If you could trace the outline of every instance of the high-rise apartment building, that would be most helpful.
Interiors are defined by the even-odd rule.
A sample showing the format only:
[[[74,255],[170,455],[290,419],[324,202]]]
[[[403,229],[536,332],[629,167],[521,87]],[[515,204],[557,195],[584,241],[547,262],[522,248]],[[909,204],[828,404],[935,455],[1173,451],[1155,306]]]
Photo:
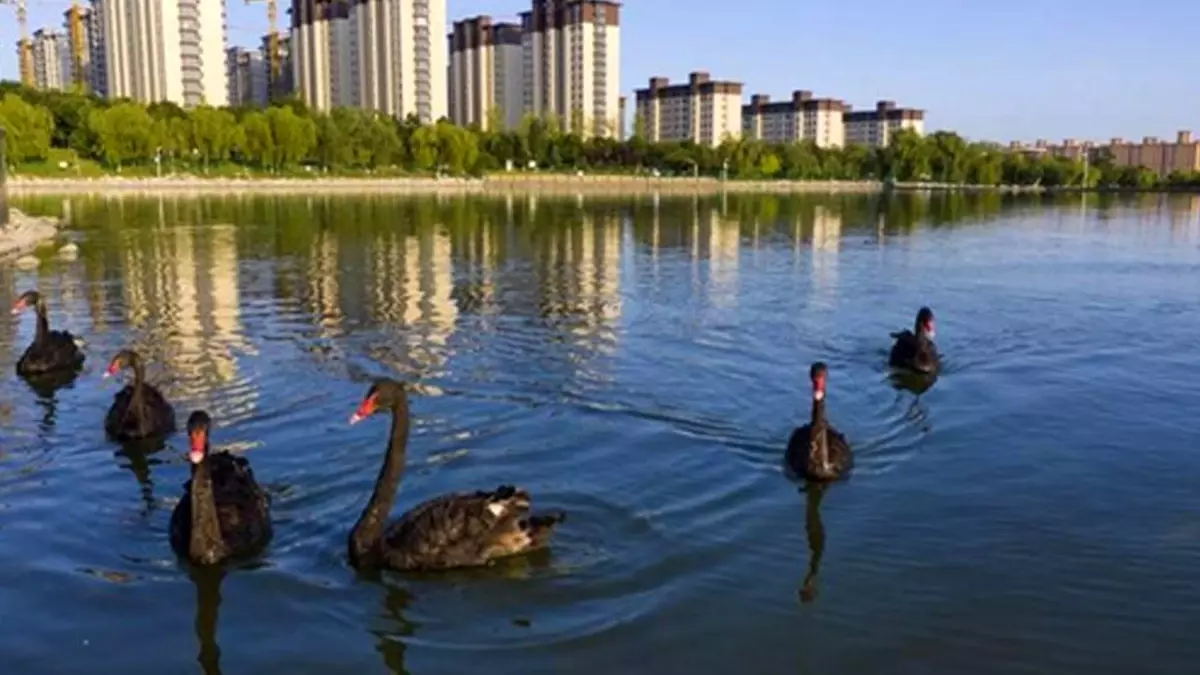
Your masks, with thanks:
[[[848,108],[842,101],[828,98],[813,98],[811,91],[794,91],[790,100],[771,102],[767,95],[755,95],[751,97],[751,102],[741,108],[743,132],[744,137],[774,143],[796,143],[808,139],[821,148],[842,147],[846,141],[844,114]]]
[[[263,53],[258,50],[249,50],[239,47],[232,47],[227,52],[227,67],[228,97],[229,105],[238,106],[252,106],[265,107],[269,101],[268,78],[268,65]]]
[[[445,0],[362,0],[329,2],[325,0],[292,0],[292,42],[290,46],[295,86],[302,99],[314,108],[324,111],[336,106],[354,106],[380,111],[399,118],[413,113],[428,123],[446,115],[447,105],[447,65],[446,46],[440,37],[446,23]]]
[[[312,109],[323,110],[352,105],[355,97],[352,69],[356,47],[352,42],[351,19],[351,3],[342,1],[332,2],[325,0],[292,0],[292,44],[293,79],[297,93]]]
[[[104,46],[106,95],[115,98],[129,98],[144,102],[169,101],[189,107],[205,104],[218,106],[227,104],[227,88],[225,63],[227,34],[225,0],[93,0],[99,37]]]
[[[707,72],[692,72],[686,84],[670,85],[668,79],[660,77],[650,79],[648,88],[636,90],[636,113],[641,120],[647,140],[651,142],[676,141],[691,141],[698,144],[715,146],[728,138],[740,138],[742,131],[741,107],[743,84],[739,82],[713,81]]]
[[[71,86],[87,92],[94,92],[95,70],[94,66],[97,47],[93,31],[94,13],[88,8],[78,5],[74,5],[64,12],[64,26],[68,39],[70,54],[72,81]]]
[[[71,89],[73,76],[70,45],[66,35],[58,31],[41,29],[34,32],[31,42],[35,87],[44,90],[56,90],[63,91]]]
[[[291,38],[289,34],[280,32],[275,36],[274,47],[277,57],[277,71],[272,70],[269,57],[265,57],[267,61],[267,78],[268,100],[276,100],[290,95],[295,91],[294,78],[294,63],[292,57]],[[269,55],[272,50],[272,36],[268,34],[263,36],[262,45],[262,54]]]
[[[81,20],[83,24],[82,38],[86,46],[86,69],[87,85],[89,92],[97,96],[108,97],[107,72],[107,49],[100,20],[101,14],[99,6],[82,10]],[[75,36],[72,32],[72,48],[74,49]]]
[[[870,147],[886,147],[890,141],[891,135],[902,129],[910,129],[919,134],[924,135],[924,111],[916,109],[900,108],[892,101],[878,101],[874,110],[860,111],[852,111],[848,108],[844,115],[847,143],[863,145]]]
[[[447,43],[443,38],[446,28],[446,0],[356,0],[351,13],[351,32],[355,58],[351,71],[354,82],[354,105],[400,118],[415,115],[423,122],[434,122],[448,114],[448,62]]]
[[[453,23],[453,30],[449,35],[449,117],[455,124],[466,126],[474,124],[486,129],[493,118],[506,128],[513,129],[518,126],[523,115],[523,88],[522,33],[519,23],[493,23],[491,17],[480,16]]]
[[[521,14],[523,34],[524,108],[536,115],[558,117],[564,129],[588,135],[616,136],[619,127],[620,65],[620,36],[619,3],[604,0],[532,0],[531,10]]]

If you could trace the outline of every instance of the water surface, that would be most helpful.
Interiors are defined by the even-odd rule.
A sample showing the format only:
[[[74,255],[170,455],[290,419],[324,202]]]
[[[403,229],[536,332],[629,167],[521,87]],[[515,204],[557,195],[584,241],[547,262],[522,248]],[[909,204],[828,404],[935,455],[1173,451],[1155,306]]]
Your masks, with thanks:
[[[87,338],[88,368],[72,386],[40,399],[12,371],[34,328],[30,316],[0,322],[0,660],[11,673],[449,673],[484,668],[493,673],[734,672],[775,673],[1190,673],[1200,656],[1194,633],[1200,622],[1200,518],[1195,412],[1200,406],[1195,353],[1200,323],[1200,200],[1194,197],[1067,200],[963,196],[588,200],[383,198],[17,199],[22,209],[70,215],[81,256],[26,272],[0,266],[0,296],[37,286],[49,299],[52,323]],[[369,494],[384,449],[387,421],[345,424],[373,376],[411,381],[415,424],[397,510],[445,491],[520,482],[541,505],[570,512],[551,552],[484,570],[437,576],[360,577],[345,564],[345,538]],[[213,413],[215,446],[245,454],[274,496],[275,540],[259,565],[218,575],[191,572],[170,553],[166,524],[189,471],[178,434],[156,453],[126,452],[103,438],[102,417],[118,386],[99,377],[109,357],[126,344],[141,351],[182,417],[201,406]],[[829,413],[858,451],[854,476],[819,493],[802,491],[780,471],[786,435],[807,416],[807,367],[816,358],[830,364]],[[884,365],[890,331],[909,326],[921,303],[935,308],[947,372],[921,397],[891,387]]]

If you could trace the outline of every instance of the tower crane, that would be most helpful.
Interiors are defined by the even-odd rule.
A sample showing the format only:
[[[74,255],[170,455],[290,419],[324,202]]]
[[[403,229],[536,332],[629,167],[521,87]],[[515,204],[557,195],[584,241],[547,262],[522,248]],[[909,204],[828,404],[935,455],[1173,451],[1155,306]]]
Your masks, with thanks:
[[[278,11],[277,0],[244,0],[247,5],[257,2],[265,2],[267,10],[268,29],[267,40],[267,54],[271,83],[279,81],[281,66],[281,56],[279,46]]]
[[[28,87],[35,87],[35,81],[32,44],[29,36],[26,4],[25,0],[0,0],[0,4],[14,5],[20,34],[20,38],[18,42],[19,64],[22,84]]]

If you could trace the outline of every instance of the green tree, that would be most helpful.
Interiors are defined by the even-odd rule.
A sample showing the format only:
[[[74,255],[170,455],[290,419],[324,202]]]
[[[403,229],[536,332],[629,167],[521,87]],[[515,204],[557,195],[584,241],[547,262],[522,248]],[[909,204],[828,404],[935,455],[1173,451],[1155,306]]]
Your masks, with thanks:
[[[781,144],[749,139],[724,138],[717,147],[689,142],[649,142],[644,118],[634,115],[632,135],[624,142],[611,137],[611,120],[587,120],[579,109],[571,109],[566,126],[553,115],[527,115],[516,129],[506,129],[499,107],[489,110],[488,119],[478,127],[460,128],[444,120],[425,125],[413,114],[400,121],[365,110],[341,109],[315,114],[297,98],[282,100],[266,110],[201,107],[189,111],[166,101],[145,106],[129,101],[110,102],[73,92],[37,91],[12,82],[0,82],[0,122],[9,127],[10,157],[16,163],[49,157],[50,148],[67,148],[112,167],[151,160],[159,151],[172,162],[179,157],[186,165],[198,159],[207,172],[210,163],[230,160],[273,172],[311,161],[327,170],[370,169],[399,165],[418,171],[482,172],[502,169],[509,160],[522,169],[532,160],[541,168],[628,172],[653,168],[672,174],[719,176],[727,166],[729,177],[747,179],[931,180],[948,183],[1039,185],[1051,188],[1092,187],[1193,189],[1200,186],[1200,174],[1182,171],[1164,178],[1145,168],[1118,165],[1110,148],[1097,150],[1085,175],[1082,161],[968,140],[951,131],[936,131],[924,137],[909,129],[895,132],[886,147],[817,147],[811,140]],[[902,216],[912,222],[922,214],[907,213]]]
[[[7,151],[8,160],[13,163],[45,159],[49,153],[54,126],[53,119],[49,111],[42,107],[31,105],[16,94],[5,94],[0,103],[0,125],[6,129]]]
[[[277,171],[298,163],[310,154],[316,145],[316,126],[311,119],[297,115],[292,106],[274,106],[267,110],[266,117],[273,139],[271,150],[271,166]]]
[[[422,125],[412,132],[409,142],[409,154],[412,159],[412,167],[419,171],[430,171],[434,170],[439,158],[439,136],[435,127],[431,125]]]
[[[473,170],[478,156],[478,149],[475,135],[465,129],[446,122],[439,122],[435,127],[438,163],[450,172],[458,174]]]
[[[204,172],[208,172],[210,162],[221,162],[227,159],[234,148],[239,146],[241,130],[231,111],[205,106],[201,106],[190,112],[189,118],[191,132],[190,138],[204,165]]]
[[[118,168],[125,164],[147,160],[153,156],[157,145],[155,124],[145,107],[133,102],[123,102],[106,109],[92,111],[89,117],[89,125],[96,134],[102,158],[107,165]]]
[[[346,136],[331,116],[322,114],[316,116],[313,120],[316,130],[315,154],[317,162],[325,171],[349,165],[352,151],[347,142]]]
[[[932,156],[931,147],[921,136],[911,129],[901,129],[891,135],[887,147],[881,151],[881,166],[885,177],[890,177],[898,181],[920,181],[929,180]]]
[[[503,110],[499,106],[493,105],[488,110],[483,131],[493,134],[502,132],[506,130],[507,124]]]
[[[270,123],[266,114],[258,111],[251,111],[246,114],[241,121],[242,133],[242,143],[240,147],[241,154],[249,161],[261,168],[274,168],[275,146]]]
[[[400,140],[398,131],[391,119],[383,115],[378,115],[373,117],[367,130],[367,148],[370,154],[368,160],[369,166],[376,169],[380,167],[392,165],[403,159],[403,146]]]

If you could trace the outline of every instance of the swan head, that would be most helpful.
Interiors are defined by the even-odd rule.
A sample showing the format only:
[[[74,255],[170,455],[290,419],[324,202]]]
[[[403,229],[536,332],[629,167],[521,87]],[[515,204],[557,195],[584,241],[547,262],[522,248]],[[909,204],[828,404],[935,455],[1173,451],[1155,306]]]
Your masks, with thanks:
[[[40,294],[35,290],[28,290],[21,294],[15,301],[11,311],[12,315],[17,315],[31,307],[35,307],[41,303]]]
[[[200,410],[192,413],[188,419],[187,428],[190,444],[188,456],[190,461],[195,465],[205,460],[209,446],[209,432],[212,420],[206,411]]]
[[[819,401],[824,399],[827,374],[827,367],[825,363],[817,361],[810,366],[810,378],[812,385],[812,391],[813,399]]]
[[[935,336],[935,328],[934,315],[931,309],[927,307],[921,307],[917,314],[916,323],[916,334],[923,334],[931,339]]]
[[[371,386],[356,411],[350,418],[350,424],[355,424],[369,417],[382,410],[397,410],[407,407],[407,396],[404,387],[401,383],[390,379],[382,378],[376,380]]]
[[[113,376],[120,372],[123,368],[131,366],[140,360],[136,352],[130,349],[123,349],[112,358],[103,376],[105,378]]]

